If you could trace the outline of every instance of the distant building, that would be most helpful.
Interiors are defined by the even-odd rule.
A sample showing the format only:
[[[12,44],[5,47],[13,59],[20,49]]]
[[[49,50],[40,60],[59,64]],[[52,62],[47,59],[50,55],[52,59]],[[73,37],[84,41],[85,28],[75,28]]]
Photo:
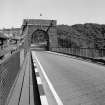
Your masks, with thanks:
[[[8,46],[8,38],[4,33],[0,32],[0,49],[2,49],[7,46]]]
[[[9,37],[15,37],[20,36],[21,32],[21,28],[13,28],[9,29],[3,29],[2,32]]]

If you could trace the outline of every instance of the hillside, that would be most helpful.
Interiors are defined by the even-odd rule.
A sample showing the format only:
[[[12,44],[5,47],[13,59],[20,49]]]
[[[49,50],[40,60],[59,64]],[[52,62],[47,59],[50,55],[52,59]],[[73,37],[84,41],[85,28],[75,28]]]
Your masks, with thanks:
[[[102,25],[90,23],[85,23],[87,24],[78,24],[70,26],[66,25],[59,25],[57,26],[57,30],[58,40],[59,46],[64,47],[70,47],[85,48],[92,48],[101,49],[105,48],[105,25]]]

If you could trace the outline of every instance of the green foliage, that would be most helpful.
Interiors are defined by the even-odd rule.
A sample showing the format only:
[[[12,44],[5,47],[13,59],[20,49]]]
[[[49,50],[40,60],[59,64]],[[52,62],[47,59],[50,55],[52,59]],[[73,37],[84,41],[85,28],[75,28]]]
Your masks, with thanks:
[[[85,23],[87,24],[78,24],[70,26],[66,25],[59,25],[57,26],[57,30],[58,40],[59,46],[64,47],[71,47],[86,48],[93,48],[100,49],[105,48],[105,25],[102,25],[90,23]]]

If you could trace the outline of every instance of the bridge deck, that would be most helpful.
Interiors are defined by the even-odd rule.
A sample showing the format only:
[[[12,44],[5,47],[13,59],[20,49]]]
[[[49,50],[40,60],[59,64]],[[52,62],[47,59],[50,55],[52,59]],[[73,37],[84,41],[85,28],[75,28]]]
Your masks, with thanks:
[[[104,105],[105,103],[105,67],[92,63],[88,61],[84,61],[79,59],[74,58],[71,56],[66,56],[59,54],[49,52],[45,51],[42,52],[38,51],[33,51],[33,56],[35,60],[38,67],[38,70],[45,90],[46,96],[48,100],[49,105]],[[55,102],[57,103],[54,103]]]
[[[72,58],[74,57],[69,56],[65,56],[45,51],[32,51],[33,64],[31,61],[30,53],[28,53],[24,63],[24,65],[21,71],[20,72],[14,87],[14,90],[10,93],[12,94],[10,98],[9,103],[8,105],[104,105],[105,103],[105,67],[95,64],[93,64],[89,62],[85,62],[81,60],[77,59]],[[37,91],[35,90],[36,88],[40,89],[38,90],[40,95],[37,95]],[[40,100],[38,104],[38,101],[37,102],[39,96]],[[35,71],[35,75],[33,71],[33,69]],[[34,82],[37,81],[37,84]]]

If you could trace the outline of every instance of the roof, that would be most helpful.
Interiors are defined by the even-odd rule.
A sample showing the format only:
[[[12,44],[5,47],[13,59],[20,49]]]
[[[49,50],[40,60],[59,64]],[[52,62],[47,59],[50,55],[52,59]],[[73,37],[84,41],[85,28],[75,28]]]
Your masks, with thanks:
[[[23,25],[27,25],[25,24],[30,25],[43,25],[48,26],[52,23],[50,22],[53,21],[53,26],[56,26],[56,20],[52,20],[40,19],[24,19],[23,21]]]
[[[4,33],[0,32],[0,38],[4,39],[8,39],[8,38]]]

